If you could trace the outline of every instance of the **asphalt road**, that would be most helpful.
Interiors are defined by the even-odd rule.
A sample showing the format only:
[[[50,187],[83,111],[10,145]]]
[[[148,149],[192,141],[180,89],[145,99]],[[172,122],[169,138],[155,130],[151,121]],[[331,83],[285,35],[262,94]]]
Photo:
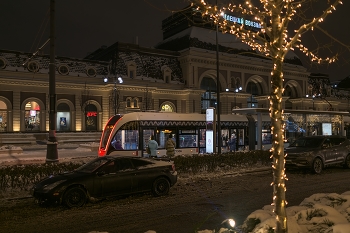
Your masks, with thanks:
[[[195,177],[183,175],[179,177],[179,181],[171,190],[168,196],[156,198],[148,194],[100,201],[88,204],[81,208],[69,209],[59,206],[42,207],[34,203],[32,199],[0,201],[0,232],[29,232],[37,233],[44,232],[70,233],[102,232],[143,233],[151,229],[159,233],[193,233],[197,230],[212,229],[218,226],[221,221],[228,217],[233,217],[240,225],[248,215],[254,211],[272,203],[272,188],[270,184],[272,180],[272,175],[269,171],[260,173],[244,173],[233,176],[228,175],[213,177],[203,175]],[[348,180],[350,176],[350,169],[334,167],[326,169],[321,175],[313,175],[307,171],[287,171],[288,178],[286,195],[289,206],[299,205],[301,201],[315,193],[342,193],[350,190],[350,186]]]

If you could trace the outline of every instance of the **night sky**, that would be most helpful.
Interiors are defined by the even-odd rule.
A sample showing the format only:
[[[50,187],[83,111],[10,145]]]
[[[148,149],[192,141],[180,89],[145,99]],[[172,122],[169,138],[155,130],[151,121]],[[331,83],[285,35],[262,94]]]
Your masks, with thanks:
[[[82,58],[102,46],[110,46],[116,42],[135,43],[137,36],[140,47],[152,47],[162,40],[161,22],[165,18],[189,5],[188,0],[68,0],[56,0],[56,55],[65,57]],[[50,0],[0,0],[0,49],[33,53],[49,39],[50,25],[49,9]],[[342,6],[337,8],[334,14],[327,18],[322,26],[337,39],[346,44],[350,44],[350,22],[348,14],[350,14],[350,2],[344,0]],[[310,72],[329,74],[330,80],[340,80],[350,75],[349,63],[350,59],[350,50],[333,43],[334,47],[329,50],[340,53],[339,61],[335,64],[319,67],[314,65],[310,66],[304,56],[299,56]],[[314,49],[317,41],[329,42],[319,38],[326,38],[322,33],[313,34],[308,33],[304,43]],[[44,53],[49,54],[49,44],[44,48]],[[318,0],[316,4],[322,5],[327,0]]]

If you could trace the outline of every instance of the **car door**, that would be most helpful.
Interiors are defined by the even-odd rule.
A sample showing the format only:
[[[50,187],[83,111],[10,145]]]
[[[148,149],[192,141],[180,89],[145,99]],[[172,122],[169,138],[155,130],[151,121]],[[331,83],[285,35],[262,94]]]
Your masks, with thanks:
[[[335,161],[336,157],[336,148],[330,138],[326,138],[323,143],[322,148],[323,148],[322,152],[324,156],[325,160],[325,163],[331,163]]]
[[[133,181],[133,178],[135,171],[132,165],[129,160],[124,158],[119,158],[106,164],[98,170],[94,183],[94,188],[97,197],[105,197],[126,194],[131,193]]]
[[[153,162],[136,159],[132,159],[132,161],[137,171],[134,177],[134,189],[132,189],[136,192],[149,191],[152,187],[153,182],[156,176],[161,174],[157,168],[155,166]]]
[[[334,161],[339,162],[344,160],[348,153],[348,149],[345,145],[341,144],[345,142],[345,138],[332,138],[331,140],[334,146],[335,156],[335,157]]]

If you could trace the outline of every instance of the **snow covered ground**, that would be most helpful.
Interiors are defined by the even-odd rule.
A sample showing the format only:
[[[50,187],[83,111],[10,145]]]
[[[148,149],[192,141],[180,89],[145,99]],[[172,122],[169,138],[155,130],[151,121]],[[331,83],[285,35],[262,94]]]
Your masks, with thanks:
[[[293,233],[346,233],[350,233],[350,191],[341,194],[331,193],[318,193],[306,198],[297,206],[287,207],[288,232]],[[261,233],[266,232],[270,227],[275,228],[276,224],[275,214],[273,212],[273,206],[269,205],[262,208],[264,209],[257,210],[250,214],[247,218],[256,218],[260,219],[261,223],[257,225],[253,232],[256,233]]]

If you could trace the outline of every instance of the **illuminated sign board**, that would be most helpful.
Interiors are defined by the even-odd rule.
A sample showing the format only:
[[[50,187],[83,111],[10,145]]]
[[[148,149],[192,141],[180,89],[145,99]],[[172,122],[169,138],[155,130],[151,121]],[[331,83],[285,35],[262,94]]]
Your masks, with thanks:
[[[322,123],[322,135],[332,135],[332,124],[330,123]]]
[[[214,153],[214,149],[216,145],[214,138],[215,133],[216,135],[215,122],[215,109],[213,108],[209,108],[207,109],[206,110],[206,127],[206,153]]]
[[[214,109],[212,108],[208,109],[206,109],[206,121],[209,122],[213,122],[214,120]]]
[[[86,116],[89,117],[96,117],[97,116],[97,112],[87,112]]]
[[[226,14],[224,14],[222,15],[225,20],[235,23],[255,28],[260,29],[262,28],[260,23],[246,19],[233,16]]]
[[[214,153],[214,148],[213,135],[213,131],[206,130],[206,153]]]

